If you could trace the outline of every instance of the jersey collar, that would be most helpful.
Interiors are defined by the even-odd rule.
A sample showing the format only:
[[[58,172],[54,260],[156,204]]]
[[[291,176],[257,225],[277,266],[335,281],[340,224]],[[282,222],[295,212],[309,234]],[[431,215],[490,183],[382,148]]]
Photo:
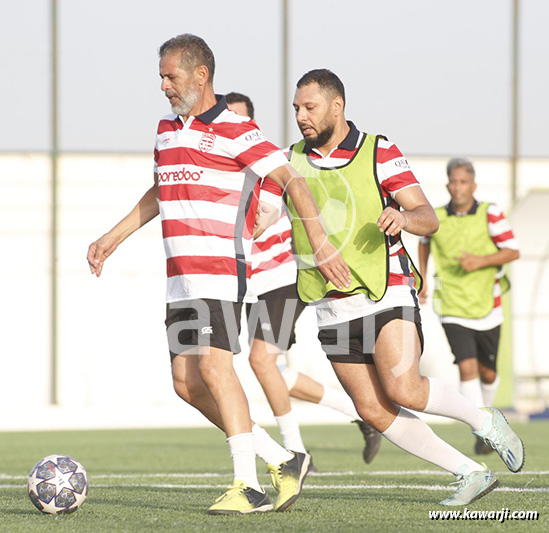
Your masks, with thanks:
[[[453,216],[451,215],[459,216],[463,216],[472,215],[476,214],[477,208],[478,210],[479,202],[475,199],[474,198],[474,202],[470,210],[466,213],[462,214],[458,214],[453,210],[451,206],[451,202],[449,202],[446,206],[446,208],[448,216]]]
[[[217,102],[213,107],[204,112],[199,115],[196,115],[194,118],[199,120],[205,124],[209,124],[213,122],[223,111],[227,109],[227,104],[225,96],[217,94],[215,95]],[[179,115],[179,120],[182,121],[182,119]]]

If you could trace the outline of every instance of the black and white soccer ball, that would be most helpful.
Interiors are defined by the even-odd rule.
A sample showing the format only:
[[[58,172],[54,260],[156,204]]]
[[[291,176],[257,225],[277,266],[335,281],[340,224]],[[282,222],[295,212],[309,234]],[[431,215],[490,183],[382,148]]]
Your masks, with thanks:
[[[27,487],[30,498],[35,507],[43,513],[52,514],[67,514],[76,511],[86,500],[88,493],[88,478],[86,470],[78,461],[66,455],[54,454],[41,459],[32,469],[29,475]]]

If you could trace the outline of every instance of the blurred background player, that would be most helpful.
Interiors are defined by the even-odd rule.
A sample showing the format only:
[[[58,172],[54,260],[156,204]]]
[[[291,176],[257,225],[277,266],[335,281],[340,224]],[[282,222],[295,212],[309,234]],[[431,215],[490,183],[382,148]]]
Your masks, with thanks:
[[[381,438],[380,433],[360,418],[350,398],[345,392],[325,386],[284,364],[277,366],[277,359],[295,343],[295,324],[305,306],[298,298],[296,287],[297,267],[292,251],[290,222],[284,210],[277,221],[265,230],[263,234],[254,240],[252,251],[252,274],[248,295],[258,296],[258,302],[246,306],[248,321],[250,345],[250,364],[266,396],[275,417],[285,448],[300,452],[306,451],[301,435],[299,425],[291,407],[290,397],[326,406],[339,411],[350,417],[359,427],[365,441],[363,460],[370,464],[379,449]],[[226,95],[228,107],[237,113],[254,119],[254,106],[249,96],[232,92]],[[261,191],[262,199],[269,189],[266,184]],[[311,463],[311,471],[316,471],[316,467]]]
[[[419,255],[420,270],[426,281],[428,260],[431,251],[434,259],[435,274],[440,281],[433,294],[433,300],[459,370],[461,393],[478,406],[491,407],[500,381],[496,369],[501,325],[504,319],[501,296],[509,287],[509,282],[504,272],[504,265],[519,258],[518,245],[508,221],[497,204],[477,201],[474,197],[477,185],[475,181],[475,169],[469,160],[462,158],[450,159],[447,165],[448,189],[451,198],[449,204],[435,209],[440,222],[438,233],[420,238]],[[478,437],[475,443],[475,453],[488,454],[494,449]],[[425,283],[419,301],[425,303],[427,296],[427,288]]]

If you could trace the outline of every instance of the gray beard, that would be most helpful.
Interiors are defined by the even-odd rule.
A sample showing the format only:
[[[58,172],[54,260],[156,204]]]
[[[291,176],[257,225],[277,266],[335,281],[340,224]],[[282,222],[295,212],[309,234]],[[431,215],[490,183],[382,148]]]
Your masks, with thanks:
[[[178,95],[179,99],[179,103],[171,106],[173,113],[180,115],[187,116],[191,110],[195,105],[198,101],[200,97],[200,92],[196,91],[195,93],[189,93],[185,99],[184,99]]]

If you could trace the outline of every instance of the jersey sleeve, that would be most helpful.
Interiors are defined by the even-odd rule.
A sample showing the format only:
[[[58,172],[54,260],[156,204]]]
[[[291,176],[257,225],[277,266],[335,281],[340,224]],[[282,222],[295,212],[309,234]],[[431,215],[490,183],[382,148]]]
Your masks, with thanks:
[[[156,175],[158,172],[158,167],[159,153],[156,147],[155,146],[153,153],[153,159],[154,157],[153,166],[153,171]]]
[[[385,194],[394,199],[397,193],[406,188],[420,185],[414,174],[408,162],[401,152],[395,144],[380,138],[378,142],[377,150],[376,167],[377,174],[380,185]]]
[[[238,127],[237,135],[235,139],[235,160],[245,167],[249,168],[262,179],[275,169],[285,165],[288,163],[287,159],[279,148],[271,142],[267,140],[257,125],[252,119],[241,123]]]
[[[282,208],[283,202],[283,189],[277,184],[269,178],[265,177],[262,182],[260,192],[259,199],[261,202],[265,202],[277,208],[280,212]]]
[[[495,204],[490,204],[487,211],[488,230],[491,238],[495,245],[500,249],[507,249],[518,250],[519,248],[518,242],[514,235],[510,224],[500,207]]]

